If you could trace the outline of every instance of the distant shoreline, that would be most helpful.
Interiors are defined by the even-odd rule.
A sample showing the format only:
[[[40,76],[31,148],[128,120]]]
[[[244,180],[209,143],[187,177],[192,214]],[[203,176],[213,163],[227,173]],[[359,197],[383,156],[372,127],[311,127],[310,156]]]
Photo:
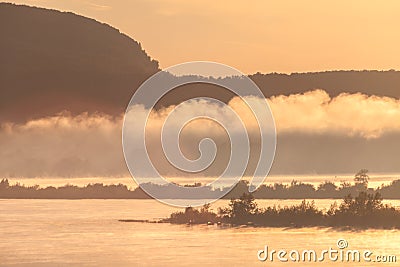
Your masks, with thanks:
[[[229,193],[227,188],[215,189],[205,186],[199,195],[177,194],[177,190],[172,190],[166,186],[161,186],[150,183],[142,184],[141,188],[130,189],[125,185],[121,184],[113,185],[106,185],[98,183],[84,186],[67,185],[59,187],[55,187],[51,186],[42,188],[38,185],[32,186],[27,186],[19,184],[10,184],[7,179],[0,180],[0,199],[69,199],[73,200],[82,199],[152,199],[142,188],[157,191],[161,199],[215,199],[215,195],[221,195],[221,191],[227,192],[222,199],[228,199],[237,198],[244,194],[249,192],[249,184],[245,181],[240,181]],[[314,185],[293,180],[289,185],[280,183],[276,183],[272,185],[262,185],[253,194],[255,199],[343,199],[347,194],[356,195],[361,191],[365,191],[369,194],[379,193],[385,199],[391,199],[395,200],[400,199],[400,180],[394,180],[388,185],[384,185],[374,188],[370,188],[365,184],[343,182],[339,185],[329,181]],[[186,185],[188,187],[199,186],[200,184]]]
[[[69,184],[81,187],[85,186],[89,184],[100,183],[107,185],[116,184],[123,184],[127,186],[131,189],[135,189],[137,185],[134,179],[130,176],[122,177],[70,177],[72,178],[64,177],[37,177],[33,178],[13,177],[0,177],[0,179],[8,179],[9,183],[13,185],[17,183],[28,186],[34,186],[38,184],[42,188],[50,186],[59,187]],[[306,183],[317,185],[327,180],[331,181],[338,184],[343,181],[351,182],[354,178],[354,174],[348,173],[341,173],[337,174],[286,174],[268,175],[265,180],[264,184],[268,185],[276,183],[289,184],[293,180],[297,180]],[[375,173],[370,176],[370,187],[377,187],[383,184],[386,185],[390,184],[394,180],[400,179],[400,173]],[[195,179],[184,177],[178,177],[174,178],[167,178],[171,181],[181,184],[188,184],[196,182],[200,182],[204,184],[209,183],[216,179],[212,177],[200,177]],[[250,177],[244,177],[243,180],[250,180]]]

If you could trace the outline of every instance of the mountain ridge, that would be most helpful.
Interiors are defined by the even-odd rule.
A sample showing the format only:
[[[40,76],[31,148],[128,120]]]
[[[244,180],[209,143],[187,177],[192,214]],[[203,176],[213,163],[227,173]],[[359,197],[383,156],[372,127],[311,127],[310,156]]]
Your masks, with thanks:
[[[103,113],[113,116],[118,116],[123,113],[132,95],[142,82],[160,70],[158,62],[150,57],[141,46],[141,44],[108,24],[70,12],[5,3],[0,3],[0,76],[0,122],[24,122],[29,120],[53,115],[65,111],[73,115],[84,113]],[[392,70],[386,71],[338,71],[311,72],[286,74],[274,73],[265,74],[257,73],[248,75],[260,88],[266,97],[304,93],[311,90],[322,89],[333,97],[343,93],[362,93],[368,95],[385,96],[400,99],[400,72]],[[225,90],[216,90],[217,86],[206,84],[192,84],[177,89],[162,100],[158,106],[169,106],[190,98],[201,96],[214,97],[227,102],[234,96]],[[173,80],[178,77],[168,77]]]
[[[149,57],[139,43],[111,26],[73,13],[4,3],[0,3],[0,57],[1,61],[0,68],[0,120],[20,121],[56,113],[66,110],[74,114],[85,112],[102,112],[114,115],[122,112],[129,101],[129,97],[138,86],[150,76],[159,71],[158,62]]]

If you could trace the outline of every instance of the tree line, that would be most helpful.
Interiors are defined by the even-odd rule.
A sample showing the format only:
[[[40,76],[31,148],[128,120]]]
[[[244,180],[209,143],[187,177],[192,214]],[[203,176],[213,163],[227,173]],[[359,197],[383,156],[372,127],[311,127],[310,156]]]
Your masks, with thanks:
[[[42,189],[39,185],[31,186],[26,186],[18,183],[13,185],[9,183],[8,179],[3,179],[0,183],[0,198],[30,199],[139,199],[146,199],[151,198],[144,192],[150,190],[165,199],[173,199],[177,197],[189,199],[211,199],[218,195],[220,195],[221,191],[226,192],[224,199],[238,198],[244,194],[249,192],[249,183],[243,179],[229,192],[228,188],[213,188],[210,186],[205,186],[195,195],[182,191],[178,188],[170,185],[158,185],[151,183],[142,184],[142,186],[134,189],[130,189],[125,185],[121,184],[113,185],[107,185],[100,183],[91,184],[81,187],[74,185],[67,185],[59,187],[49,186]],[[294,180],[289,184],[278,183],[260,186],[252,195],[257,199],[341,199],[349,194],[356,195],[360,192],[365,192],[368,194],[374,194],[378,193],[386,199],[400,199],[400,180],[394,180],[390,184],[381,186],[377,188],[368,188],[369,178],[367,170],[360,170],[354,177],[353,183],[343,181],[338,185],[331,181],[326,181],[316,186]],[[191,185],[184,185],[184,187],[200,187],[201,183],[196,183]]]

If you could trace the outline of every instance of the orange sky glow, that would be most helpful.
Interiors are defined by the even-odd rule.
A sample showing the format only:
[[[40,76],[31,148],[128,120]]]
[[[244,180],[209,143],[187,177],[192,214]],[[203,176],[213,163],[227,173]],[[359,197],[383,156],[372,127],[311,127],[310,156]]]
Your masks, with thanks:
[[[400,7],[400,1],[393,0],[381,1],[346,1],[342,0],[328,1],[293,0],[271,1],[255,1],[247,2],[237,1],[221,2],[208,0],[198,1],[170,0],[153,0],[143,1],[119,0],[113,1],[97,0],[21,0],[14,3],[50,8],[77,13],[110,24],[140,42],[149,55],[158,60],[162,68],[188,61],[203,60],[220,62],[234,67],[245,73],[256,73],[282,72],[286,73],[330,70],[369,69],[385,70],[390,69],[400,69],[400,32],[398,28],[400,21],[398,14]]]

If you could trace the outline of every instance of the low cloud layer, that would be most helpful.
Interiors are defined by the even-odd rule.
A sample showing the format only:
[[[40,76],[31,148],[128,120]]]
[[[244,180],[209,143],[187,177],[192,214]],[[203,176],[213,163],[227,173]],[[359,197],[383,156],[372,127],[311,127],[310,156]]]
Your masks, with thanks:
[[[74,117],[64,114],[56,116],[33,121],[21,125],[5,124],[1,126],[0,137],[1,148],[0,155],[0,172],[1,176],[22,177],[34,177],[38,176],[51,177],[61,176],[65,177],[106,176],[126,173],[123,163],[123,156],[121,150],[121,136],[120,131],[121,119],[113,119],[107,116],[88,116],[84,114]]]
[[[293,173],[299,174],[318,173],[351,172],[363,167],[380,172],[399,172],[400,168],[396,163],[396,155],[399,150],[400,126],[400,101],[392,98],[369,96],[358,94],[343,94],[331,99],[328,94],[321,90],[317,90],[298,95],[278,96],[267,100],[274,114],[278,135],[277,155],[273,168],[274,174]],[[123,159],[121,139],[122,116],[117,118],[99,114],[90,116],[85,113],[75,117],[66,113],[31,121],[24,124],[2,124],[0,132],[0,175],[4,177],[48,177],[127,176],[128,172]],[[225,168],[230,149],[226,133],[218,124],[203,119],[189,124],[182,132],[180,142],[184,155],[193,159],[198,157],[198,142],[205,137],[213,138],[218,148],[217,157],[213,165],[202,174],[208,176],[218,175]],[[163,174],[173,176],[185,175],[169,165],[162,153],[159,139],[160,127],[174,106],[157,112],[153,112],[148,127],[148,147],[151,158],[157,162],[157,166]],[[254,168],[258,153],[256,148],[259,141],[256,137],[258,133],[254,118],[240,99],[234,98],[229,103],[230,107],[240,114],[247,127],[251,138],[255,137],[251,144],[252,151],[249,169]],[[207,109],[210,115],[215,114],[226,117],[226,121],[230,121],[229,114],[220,105],[204,102],[188,102],[182,111],[196,113],[197,109]],[[265,99],[249,98],[248,101],[261,104]],[[136,106],[134,112],[139,112],[142,107]]]
[[[350,94],[344,93],[332,99],[324,90],[317,90],[302,94],[286,96],[273,97],[269,101],[274,114],[279,132],[291,132],[300,131],[310,133],[335,133],[343,135],[360,136],[367,138],[377,138],[386,133],[400,131],[400,101],[393,98],[385,97],[367,96],[363,94]]]

